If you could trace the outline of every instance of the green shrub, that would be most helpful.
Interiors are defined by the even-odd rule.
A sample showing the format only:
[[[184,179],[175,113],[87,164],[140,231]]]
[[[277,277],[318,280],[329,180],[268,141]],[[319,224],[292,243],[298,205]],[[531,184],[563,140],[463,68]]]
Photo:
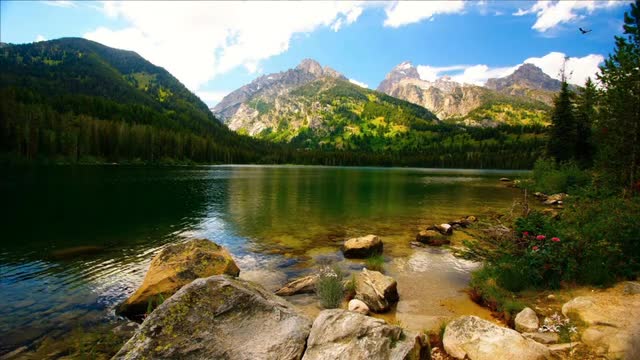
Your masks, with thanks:
[[[343,275],[338,268],[326,268],[322,270],[316,283],[316,293],[320,299],[320,303],[325,309],[338,308],[340,305],[344,296],[344,291],[342,281]]]
[[[384,265],[385,259],[384,261],[384,256],[380,254],[376,254],[369,257],[365,260],[366,267],[367,269],[376,271],[383,272]]]
[[[545,159],[538,159],[534,165],[532,190],[548,194],[552,194],[564,192],[568,192],[572,189],[577,187],[586,186],[590,181],[590,177],[588,173],[580,169],[575,163],[571,162],[557,164],[555,160]]]

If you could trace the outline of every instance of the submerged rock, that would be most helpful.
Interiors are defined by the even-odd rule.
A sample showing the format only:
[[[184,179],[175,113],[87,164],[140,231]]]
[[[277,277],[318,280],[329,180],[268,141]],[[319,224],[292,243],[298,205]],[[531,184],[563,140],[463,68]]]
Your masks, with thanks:
[[[418,233],[416,237],[416,241],[425,244],[435,246],[445,245],[450,243],[450,240],[438,232],[434,230],[423,230]]]
[[[117,308],[117,313],[129,317],[135,317],[144,314],[150,301],[159,303],[163,299],[168,298],[182,287],[195,279],[214,275],[225,274],[237,277],[240,271],[230,254],[224,247],[206,239],[195,239],[186,242],[168,246],[161,250],[153,259],[142,284],[128,299]]]
[[[299,313],[290,303],[268,292],[257,284],[223,275],[219,275],[195,280],[181,289],[149,315],[135,334],[114,357],[114,359],[300,359],[305,349],[305,343],[311,327],[311,321]]]
[[[314,322],[307,343],[307,348],[302,360],[346,359],[354,359],[385,360],[389,359],[398,360],[420,360],[429,358],[429,351],[424,335],[416,333],[403,331],[400,327],[386,324],[383,320],[366,316],[356,313],[338,309],[322,311]]]
[[[453,357],[459,359],[482,360],[510,360],[514,359],[523,360],[532,360],[551,359],[551,354],[546,346],[524,337],[517,331],[499,326],[475,316],[463,316],[453,321],[447,325],[443,338],[443,344],[446,352]]]
[[[309,275],[289,282],[281,288],[276,291],[275,294],[281,296],[290,296],[301,293],[312,293],[315,291],[315,287],[318,277],[317,275]]]
[[[392,304],[399,300],[399,296],[397,290],[397,282],[392,278],[376,271],[370,271],[365,268],[356,277],[356,293],[355,298],[364,302],[372,312],[383,312],[388,311]]]
[[[383,243],[378,236],[374,235],[369,235],[361,237],[354,238],[347,240],[344,244],[342,248],[345,257],[350,258],[365,258],[373,255],[382,253],[383,249]]]
[[[539,320],[534,310],[528,307],[526,307],[516,315],[514,322],[515,324],[515,329],[520,332],[537,332],[539,327]]]

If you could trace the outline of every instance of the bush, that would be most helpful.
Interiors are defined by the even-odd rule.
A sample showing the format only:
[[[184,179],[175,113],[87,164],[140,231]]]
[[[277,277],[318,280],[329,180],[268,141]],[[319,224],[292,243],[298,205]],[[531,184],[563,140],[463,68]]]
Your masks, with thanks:
[[[380,254],[376,254],[369,257],[365,260],[366,267],[367,269],[376,271],[383,272],[384,265],[385,259],[384,261],[384,256]]]
[[[555,160],[545,159],[538,159],[534,165],[533,173],[532,177],[534,182],[532,188],[533,190],[548,194],[552,194],[564,192],[570,192],[571,189],[578,187],[585,186],[590,182],[590,178],[589,174],[581,170],[574,162],[569,162],[558,164]]]
[[[322,270],[316,283],[316,293],[320,299],[320,303],[325,309],[338,308],[340,305],[344,296],[344,291],[342,282],[343,276],[342,272],[337,268],[326,268]]]

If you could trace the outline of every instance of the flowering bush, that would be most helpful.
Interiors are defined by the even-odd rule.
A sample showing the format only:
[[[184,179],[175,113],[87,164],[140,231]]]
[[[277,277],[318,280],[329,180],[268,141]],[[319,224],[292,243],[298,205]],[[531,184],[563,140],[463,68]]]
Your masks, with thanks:
[[[570,319],[562,316],[556,312],[551,316],[545,318],[542,326],[538,330],[538,332],[548,332],[555,333],[559,334],[560,342],[570,342],[572,334],[577,333],[577,329],[572,323]]]

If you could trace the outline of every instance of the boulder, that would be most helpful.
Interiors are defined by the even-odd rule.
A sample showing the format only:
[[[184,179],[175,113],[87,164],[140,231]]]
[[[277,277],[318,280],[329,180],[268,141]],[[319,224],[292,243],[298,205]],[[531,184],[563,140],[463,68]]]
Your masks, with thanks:
[[[343,253],[345,257],[350,258],[365,258],[373,255],[382,253],[383,249],[383,244],[379,237],[375,235],[367,235],[367,236],[355,238],[350,239],[345,242],[342,248]]]
[[[557,333],[547,332],[531,332],[529,333],[522,333],[523,336],[530,339],[542,344],[554,344],[558,342],[559,340],[559,336]]]
[[[383,320],[370,317],[356,313],[338,309],[323,310],[314,321],[307,343],[307,348],[302,360],[346,359],[355,359],[384,360],[388,359],[399,360],[420,360],[429,358],[429,350],[424,335],[405,331],[400,327],[386,324]]]
[[[399,300],[399,296],[397,290],[397,282],[392,278],[376,271],[370,271],[365,268],[356,277],[356,293],[355,298],[364,302],[372,312],[384,312],[389,310],[392,304]]]
[[[162,304],[146,318],[137,332],[120,350],[112,359],[297,359],[301,359],[312,322],[296,310],[291,304],[267,291],[255,283],[222,275],[206,278],[200,278],[185,286]]]
[[[554,194],[547,197],[546,198],[543,203],[547,205],[562,204],[563,201],[568,195],[564,193],[557,193],[559,194]]]
[[[446,223],[438,225],[433,225],[428,227],[427,230],[434,230],[444,235],[451,235],[453,231],[453,230],[452,226]]]
[[[534,310],[528,307],[526,307],[516,315],[514,322],[515,324],[515,329],[520,332],[537,332],[539,327],[539,320]]]
[[[317,275],[310,275],[292,281],[288,283],[274,293],[277,295],[282,296],[289,296],[301,293],[311,293],[315,292],[315,287],[317,280]]]
[[[438,246],[451,243],[449,242],[451,241],[438,232],[434,230],[423,230],[418,233],[416,237],[416,241],[421,243],[430,245],[434,246]]]
[[[443,340],[445,351],[451,356],[458,359],[483,360],[510,360],[514,359],[527,360],[550,359],[551,355],[546,346],[524,337],[517,331],[499,326],[475,316],[463,316],[449,323],[445,329]]]
[[[141,286],[124,302],[118,306],[117,313],[131,318],[143,315],[147,310],[149,302],[159,303],[173,294],[185,285],[198,278],[206,277],[223,274],[234,276],[238,276],[240,271],[230,254],[224,247],[206,239],[196,239],[168,246],[161,250],[153,259]]]
[[[351,311],[365,315],[369,314],[369,307],[362,301],[357,299],[353,299],[349,301],[348,306],[348,310]]]
[[[640,294],[625,294],[625,284],[620,284],[614,288],[587,296],[576,297],[563,305],[562,313],[572,319],[582,321],[587,327],[581,336],[582,342],[597,352],[610,358],[623,359],[640,359]]]

